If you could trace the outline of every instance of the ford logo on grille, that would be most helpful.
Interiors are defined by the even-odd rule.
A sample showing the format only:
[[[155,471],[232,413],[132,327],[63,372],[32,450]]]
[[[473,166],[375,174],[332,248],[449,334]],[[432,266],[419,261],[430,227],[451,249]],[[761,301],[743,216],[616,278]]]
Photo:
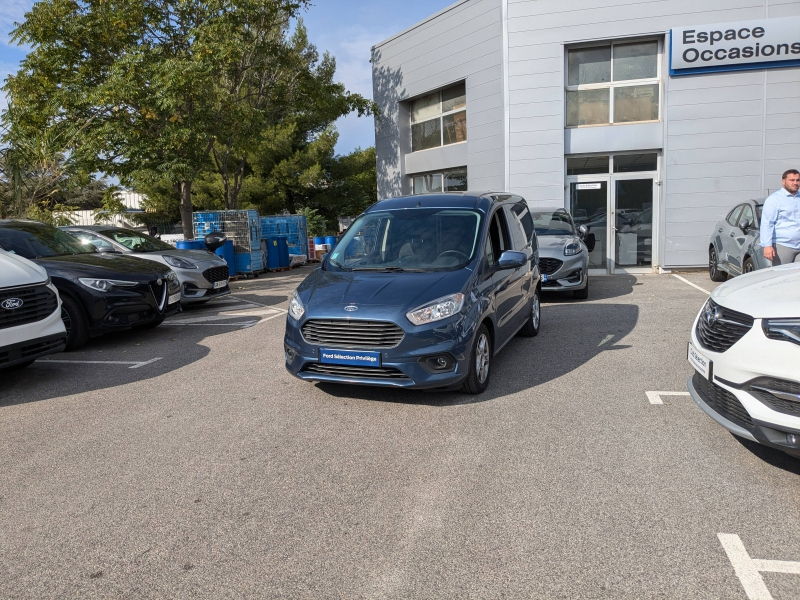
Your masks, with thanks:
[[[719,307],[706,306],[703,316],[708,326],[713,326],[720,317],[721,316]]]
[[[346,311],[351,312],[358,310],[358,307],[353,305],[351,305],[344,307],[345,312]]]
[[[8,298],[0,303],[0,307],[7,310],[13,310],[22,307],[24,303],[22,299],[16,298]]]

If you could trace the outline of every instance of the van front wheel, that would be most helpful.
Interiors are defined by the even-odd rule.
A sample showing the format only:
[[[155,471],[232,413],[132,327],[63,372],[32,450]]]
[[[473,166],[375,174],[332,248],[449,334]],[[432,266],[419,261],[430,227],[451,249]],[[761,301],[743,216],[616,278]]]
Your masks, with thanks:
[[[471,394],[480,394],[488,387],[492,355],[491,339],[488,330],[485,325],[481,325],[478,330],[475,337],[469,361],[469,373],[462,387],[463,392]]]

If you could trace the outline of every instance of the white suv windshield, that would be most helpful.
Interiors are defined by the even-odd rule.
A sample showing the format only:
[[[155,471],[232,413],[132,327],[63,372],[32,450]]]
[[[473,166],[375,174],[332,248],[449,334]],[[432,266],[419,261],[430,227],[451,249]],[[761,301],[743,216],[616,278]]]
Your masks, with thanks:
[[[480,213],[464,209],[426,209],[419,208],[378,211],[367,214],[351,225],[346,234],[330,255],[331,263],[347,270],[400,270],[423,271],[448,270],[460,268],[471,262],[476,253],[482,218]]]

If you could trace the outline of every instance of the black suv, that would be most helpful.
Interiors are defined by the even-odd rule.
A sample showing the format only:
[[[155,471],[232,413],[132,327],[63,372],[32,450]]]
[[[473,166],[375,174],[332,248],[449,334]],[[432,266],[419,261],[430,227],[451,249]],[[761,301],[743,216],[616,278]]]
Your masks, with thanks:
[[[93,245],[85,245],[67,233],[47,224],[26,220],[0,220],[0,248],[31,260],[45,268],[59,292],[62,302],[62,317],[67,331],[66,350],[77,348],[88,342],[89,337],[128,327],[148,328],[158,326],[167,315],[180,310],[180,287],[175,273],[166,266],[145,260],[98,252]]]

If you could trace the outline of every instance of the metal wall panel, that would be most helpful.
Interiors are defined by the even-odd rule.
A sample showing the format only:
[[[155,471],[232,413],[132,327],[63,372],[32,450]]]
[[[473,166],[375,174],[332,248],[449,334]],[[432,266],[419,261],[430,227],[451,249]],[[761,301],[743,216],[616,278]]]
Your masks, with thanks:
[[[507,0],[509,117],[508,145],[510,188],[536,206],[564,203],[564,155],[569,152],[598,153],[658,147],[662,149],[661,193],[662,239],[660,262],[664,267],[699,266],[706,263],[708,238],[714,225],[733,205],[749,198],[762,198],[780,186],[780,174],[789,167],[800,168],[800,68],[713,73],[670,78],[663,73],[662,122],[632,126],[599,127],[564,130],[564,47],[573,44],[649,35],[662,37],[667,54],[667,34],[671,27],[800,15],[798,0],[616,0],[570,0],[568,7],[562,0]],[[469,169],[470,189],[502,187],[504,151],[501,0],[465,0],[376,47],[380,60],[373,67],[401,74],[393,91],[376,83],[376,99],[395,101],[435,89],[437,80],[467,77]],[[391,195],[399,170],[391,165],[403,142],[397,139],[398,125],[376,126],[378,147],[381,196]],[[456,39],[459,29],[472,32],[468,45]]]

